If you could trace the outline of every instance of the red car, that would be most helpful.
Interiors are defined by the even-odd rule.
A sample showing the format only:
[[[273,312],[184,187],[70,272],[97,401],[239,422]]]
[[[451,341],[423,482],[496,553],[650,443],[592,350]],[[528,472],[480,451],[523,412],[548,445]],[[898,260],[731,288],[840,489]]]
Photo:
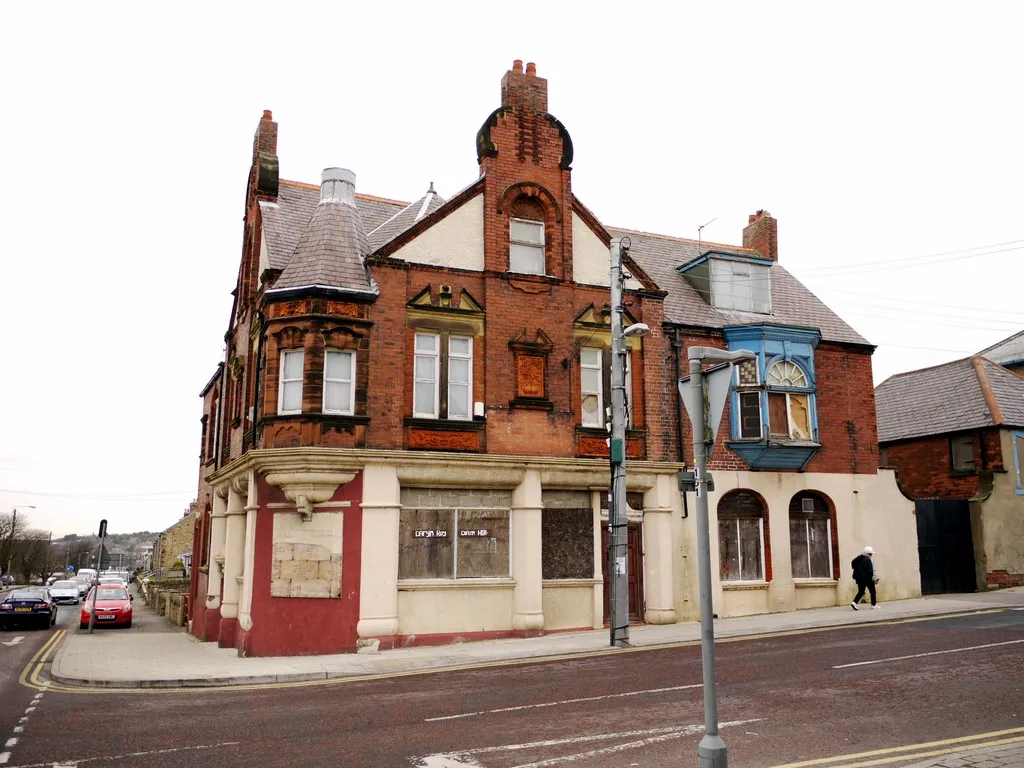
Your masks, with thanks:
[[[90,590],[82,609],[80,621],[81,628],[88,628],[90,617],[95,605],[95,626],[111,625],[116,626],[130,627],[132,622],[132,598],[124,587],[101,585]]]

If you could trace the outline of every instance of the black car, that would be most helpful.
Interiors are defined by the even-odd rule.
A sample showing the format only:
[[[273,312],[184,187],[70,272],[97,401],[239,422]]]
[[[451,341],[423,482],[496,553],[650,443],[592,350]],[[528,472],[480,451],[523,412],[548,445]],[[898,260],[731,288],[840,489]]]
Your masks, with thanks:
[[[57,615],[57,605],[45,588],[20,588],[12,591],[3,597],[0,603],[0,629],[5,629],[17,624],[32,624],[48,628],[55,624]]]

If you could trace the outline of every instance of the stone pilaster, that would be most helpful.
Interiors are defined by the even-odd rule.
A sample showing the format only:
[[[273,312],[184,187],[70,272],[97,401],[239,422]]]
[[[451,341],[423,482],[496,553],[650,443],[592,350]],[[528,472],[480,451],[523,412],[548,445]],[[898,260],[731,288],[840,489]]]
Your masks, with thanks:
[[[246,631],[251,630],[253,625],[251,614],[251,610],[254,581],[255,538],[256,524],[256,517],[259,509],[258,488],[255,471],[250,471],[248,477],[247,502],[245,509],[244,544],[242,579],[239,610],[239,626]]]
[[[392,635],[398,632],[398,566],[400,503],[400,485],[395,467],[368,465],[363,471],[362,530],[361,555],[360,610],[357,633],[360,638],[366,638]]]
[[[645,608],[644,619],[648,624],[672,624],[677,620],[674,604],[672,545],[672,516],[678,506],[678,492],[673,484],[674,477],[669,475],[658,475],[654,485],[644,493],[643,524]],[[673,506],[673,493],[677,501]]]
[[[225,619],[237,619],[240,588],[239,580],[243,571],[244,563],[246,487],[247,482],[245,477],[233,479],[230,484],[227,503],[223,579],[223,600],[221,608],[221,616]]]
[[[213,496],[213,504],[211,516],[210,553],[206,606],[207,610],[218,610],[221,605],[221,590],[222,586],[226,521],[227,488],[215,488]]]
[[[535,470],[527,470],[523,480],[513,492],[511,516],[511,531],[512,575],[516,583],[513,595],[513,608],[512,625],[515,630],[536,631],[544,628],[542,585],[542,530],[541,521],[543,505],[540,472]]]

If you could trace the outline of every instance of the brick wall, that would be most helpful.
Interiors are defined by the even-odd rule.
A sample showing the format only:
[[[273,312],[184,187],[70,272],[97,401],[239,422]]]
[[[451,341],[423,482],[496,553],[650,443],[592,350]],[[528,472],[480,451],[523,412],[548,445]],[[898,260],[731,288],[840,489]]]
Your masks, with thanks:
[[[897,470],[897,481],[904,494],[913,499],[930,499],[967,500],[979,491],[979,478],[977,473],[953,472],[950,455],[950,434],[936,436],[884,444],[885,464]],[[980,469],[1002,470],[1004,466],[998,431],[993,429],[973,433],[976,466]],[[957,433],[961,438],[966,433]]]
[[[193,515],[188,514],[160,534],[159,539],[159,549],[154,551],[153,566],[154,570],[162,570],[169,569],[178,558],[181,553],[190,551],[192,547],[195,521]]]

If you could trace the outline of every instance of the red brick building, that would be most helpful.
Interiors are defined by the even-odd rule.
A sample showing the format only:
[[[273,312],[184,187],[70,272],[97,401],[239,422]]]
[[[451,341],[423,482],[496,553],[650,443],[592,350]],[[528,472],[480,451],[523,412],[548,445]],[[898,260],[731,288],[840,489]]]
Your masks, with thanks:
[[[710,245],[605,226],[572,192],[573,143],[565,126],[547,110],[547,81],[518,61],[501,81],[501,102],[476,133],[480,177],[446,201],[431,188],[412,204],[356,193],[352,171],[328,167],[319,187],[278,178],[277,125],[266,111],[254,136],[242,251],[224,362],[202,392],[204,412],[190,623],[193,634],[252,655],[326,652],[597,627],[605,617],[604,539],[609,471],[605,409],[610,402],[609,248],[612,238],[628,238],[625,323],[645,322],[651,333],[628,339],[627,369],[631,614],[635,620],[666,624],[696,615],[692,520],[675,478],[690,452],[676,385],[688,345],[699,344],[754,349],[758,361],[739,370],[715,455],[719,609],[724,615],[842,602],[849,579],[838,567],[877,530],[904,534],[912,519],[889,474],[878,472],[869,345],[778,265],[777,222],[763,210],[752,216],[741,246]],[[860,492],[888,506],[883,513],[860,508]]]
[[[1024,379],[1009,369],[981,354],[938,366],[895,375],[878,386],[876,393],[882,463],[895,468],[901,491],[916,501],[922,584],[924,592],[971,591],[1024,584]],[[1021,333],[988,350],[1019,366]]]

